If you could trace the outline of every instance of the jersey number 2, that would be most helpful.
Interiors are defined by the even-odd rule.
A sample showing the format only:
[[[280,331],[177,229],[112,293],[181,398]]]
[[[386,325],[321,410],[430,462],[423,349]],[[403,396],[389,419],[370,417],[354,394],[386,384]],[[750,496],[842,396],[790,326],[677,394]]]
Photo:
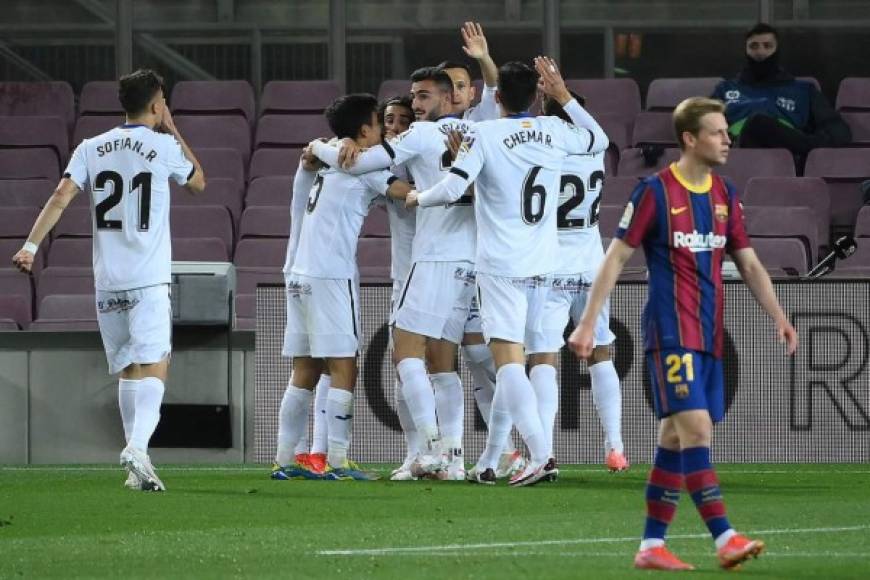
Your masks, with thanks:
[[[106,219],[106,213],[121,202],[124,190],[123,176],[113,171],[103,171],[96,176],[93,187],[95,191],[103,191],[108,183],[112,183],[112,194],[95,206],[96,222],[96,228],[104,230],[121,230],[123,226],[121,219]],[[140,187],[138,227],[139,231],[148,231],[150,222],[151,183],[152,173],[143,172],[135,175],[130,184],[131,193]]]

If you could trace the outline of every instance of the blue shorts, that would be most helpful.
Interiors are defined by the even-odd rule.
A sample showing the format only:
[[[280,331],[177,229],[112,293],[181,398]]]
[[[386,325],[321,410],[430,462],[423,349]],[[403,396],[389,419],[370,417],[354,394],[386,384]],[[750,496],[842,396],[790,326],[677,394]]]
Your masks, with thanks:
[[[659,419],[684,411],[704,409],[708,411],[713,422],[719,422],[724,418],[725,404],[724,378],[722,361],[709,353],[680,348],[670,348],[662,350],[646,352],[646,361],[650,372],[652,393],[656,414]]]

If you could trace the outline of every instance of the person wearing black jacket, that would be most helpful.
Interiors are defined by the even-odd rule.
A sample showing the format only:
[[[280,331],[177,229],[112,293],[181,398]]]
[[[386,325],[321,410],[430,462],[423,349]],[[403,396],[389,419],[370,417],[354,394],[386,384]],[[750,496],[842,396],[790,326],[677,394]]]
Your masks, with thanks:
[[[795,156],[803,157],[813,148],[846,146],[852,139],[849,127],[812,82],[797,79],[781,67],[777,31],[769,24],[759,23],[746,33],[746,64],[736,79],[724,80],[717,85],[712,97],[726,102],[726,114],[732,139],[742,147],[768,148],[779,147],[788,148]]]

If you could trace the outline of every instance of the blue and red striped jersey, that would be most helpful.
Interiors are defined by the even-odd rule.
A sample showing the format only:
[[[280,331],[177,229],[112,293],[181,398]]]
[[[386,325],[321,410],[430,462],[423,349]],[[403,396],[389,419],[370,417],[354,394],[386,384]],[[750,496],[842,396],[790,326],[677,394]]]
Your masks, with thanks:
[[[724,336],[723,331],[724,293],[721,270],[725,251],[732,252],[751,246],[744,225],[742,208],[735,189],[720,176],[712,174],[704,186],[693,186],[679,174],[676,163],[641,182],[633,193],[620,222],[616,236],[635,249],[643,243],[649,275],[648,298],[643,317],[646,350],[680,347],[722,356]]]

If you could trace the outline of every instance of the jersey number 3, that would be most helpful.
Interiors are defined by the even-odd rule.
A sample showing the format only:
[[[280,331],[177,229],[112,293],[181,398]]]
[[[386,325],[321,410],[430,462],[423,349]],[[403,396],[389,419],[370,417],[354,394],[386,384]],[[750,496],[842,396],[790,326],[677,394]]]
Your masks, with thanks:
[[[103,230],[122,230],[123,226],[121,219],[106,219],[106,213],[121,202],[124,191],[124,184],[122,176],[115,171],[103,171],[97,175],[93,185],[95,191],[102,192],[110,182],[112,186],[112,194],[95,206],[96,228]],[[140,187],[138,226],[138,231],[148,231],[150,224],[151,185],[152,173],[143,172],[134,176],[130,184],[130,193]]]

